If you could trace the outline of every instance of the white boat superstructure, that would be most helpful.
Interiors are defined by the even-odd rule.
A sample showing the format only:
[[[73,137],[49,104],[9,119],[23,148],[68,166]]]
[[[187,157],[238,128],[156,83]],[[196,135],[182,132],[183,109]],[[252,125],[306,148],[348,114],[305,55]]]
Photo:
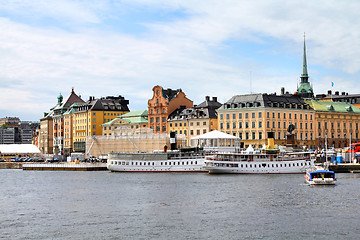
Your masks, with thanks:
[[[305,178],[307,183],[310,185],[334,185],[336,182],[335,174],[334,171],[329,171],[328,169],[318,166],[314,166],[306,170]]]
[[[110,171],[119,172],[204,172],[208,171],[204,168],[205,155],[201,152],[193,153],[171,152],[160,152],[156,153],[108,153],[107,167]]]
[[[228,173],[261,174],[270,174],[293,173],[303,173],[314,163],[315,159],[311,159],[310,152],[284,152],[276,153],[242,152],[240,153],[217,153],[212,156],[206,157],[205,166],[209,173]]]

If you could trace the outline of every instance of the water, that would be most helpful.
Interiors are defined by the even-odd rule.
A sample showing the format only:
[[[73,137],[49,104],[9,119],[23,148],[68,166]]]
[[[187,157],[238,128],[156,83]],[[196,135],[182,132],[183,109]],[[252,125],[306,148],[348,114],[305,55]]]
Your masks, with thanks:
[[[0,210],[0,239],[7,239],[310,239],[358,239],[360,235],[360,174],[337,174],[338,182],[336,186],[306,186],[302,174],[288,175],[211,175],[199,173],[124,173],[96,172],[69,172],[0,170]]]

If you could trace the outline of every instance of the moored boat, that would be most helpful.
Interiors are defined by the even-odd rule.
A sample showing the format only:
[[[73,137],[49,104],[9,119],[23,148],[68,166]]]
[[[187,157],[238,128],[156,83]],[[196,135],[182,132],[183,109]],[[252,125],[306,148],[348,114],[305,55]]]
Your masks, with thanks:
[[[113,152],[108,154],[107,167],[110,171],[117,172],[205,172],[207,171],[204,167],[205,154],[201,151],[188,151],[184,152],[180,150],[178,151],[157,152],[151,153],[117,153]]]
[[[235,153],[228,153],[220,152],[216,153],[211,156],[206,157],[205,162],[205,167],[209,173],[223,173],[268,174],[291,173],[305,173],[306,169],[312,166],[315,160],[311,158],[311,152],[305,152],[285,151],[283,152],[279,151],[278,147],[274,145],[274,141],[273,134],[269,133],[268,136],[268,146],[264,149],[260,151],[246,151]]]

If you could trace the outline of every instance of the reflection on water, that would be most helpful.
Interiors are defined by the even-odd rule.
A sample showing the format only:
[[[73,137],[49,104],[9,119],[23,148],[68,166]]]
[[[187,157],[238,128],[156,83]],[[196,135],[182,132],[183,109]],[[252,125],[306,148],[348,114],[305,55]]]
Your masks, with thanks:
[[[10,170],[0,170],[1,182],[1,200],[0,230],[2,239],[218,239],[304,239],[308,238],[325,239],[357,239],[360,234],[359,220],[360,174],[337,174],[337,185],[320,187],[305,185],[303,175],[211,175],[200,173],[120,173],[98,172],[58,172]]]

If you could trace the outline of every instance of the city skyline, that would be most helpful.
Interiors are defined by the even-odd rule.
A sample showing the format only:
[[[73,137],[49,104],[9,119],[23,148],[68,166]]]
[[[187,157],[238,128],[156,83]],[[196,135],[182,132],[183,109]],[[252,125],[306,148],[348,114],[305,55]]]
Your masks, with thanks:
[[[2,54],[0,66],[0,111],[2,116],[17,116],[23,120],[38,120],[56,103],[59,92],[66,98],[72,89],[86,101],[91,96],[99,97],[111,95],[121,95],[130,101],[129,110],[147,109],[147,101],[151,98],[153,86],[159,85],[165,88],[183,89],[188,98],[199,104],[207,96],[217,96],[221,104],[236,94],[280,92],[281,86],[291,93],[295,92],[302,72],[303,36],[306,31],[306,44],[309,79],[315,94],[325,93],[331,89],[352,94],[360,92],[358,82],[360,66],[358,58],[360,47],[357,43],[360,39],[358,32],[359,18],[356,10],[360,8],[360,3],[353,1],[344,3],[337,1],[298,2],[294,1],[198,1],[195,6],[192,1],[100,1],[53,1],[49,3],[42,1],[22,1],[10,2],[0,0],[0,26],[3,31],[0,38],[0,50]]]

